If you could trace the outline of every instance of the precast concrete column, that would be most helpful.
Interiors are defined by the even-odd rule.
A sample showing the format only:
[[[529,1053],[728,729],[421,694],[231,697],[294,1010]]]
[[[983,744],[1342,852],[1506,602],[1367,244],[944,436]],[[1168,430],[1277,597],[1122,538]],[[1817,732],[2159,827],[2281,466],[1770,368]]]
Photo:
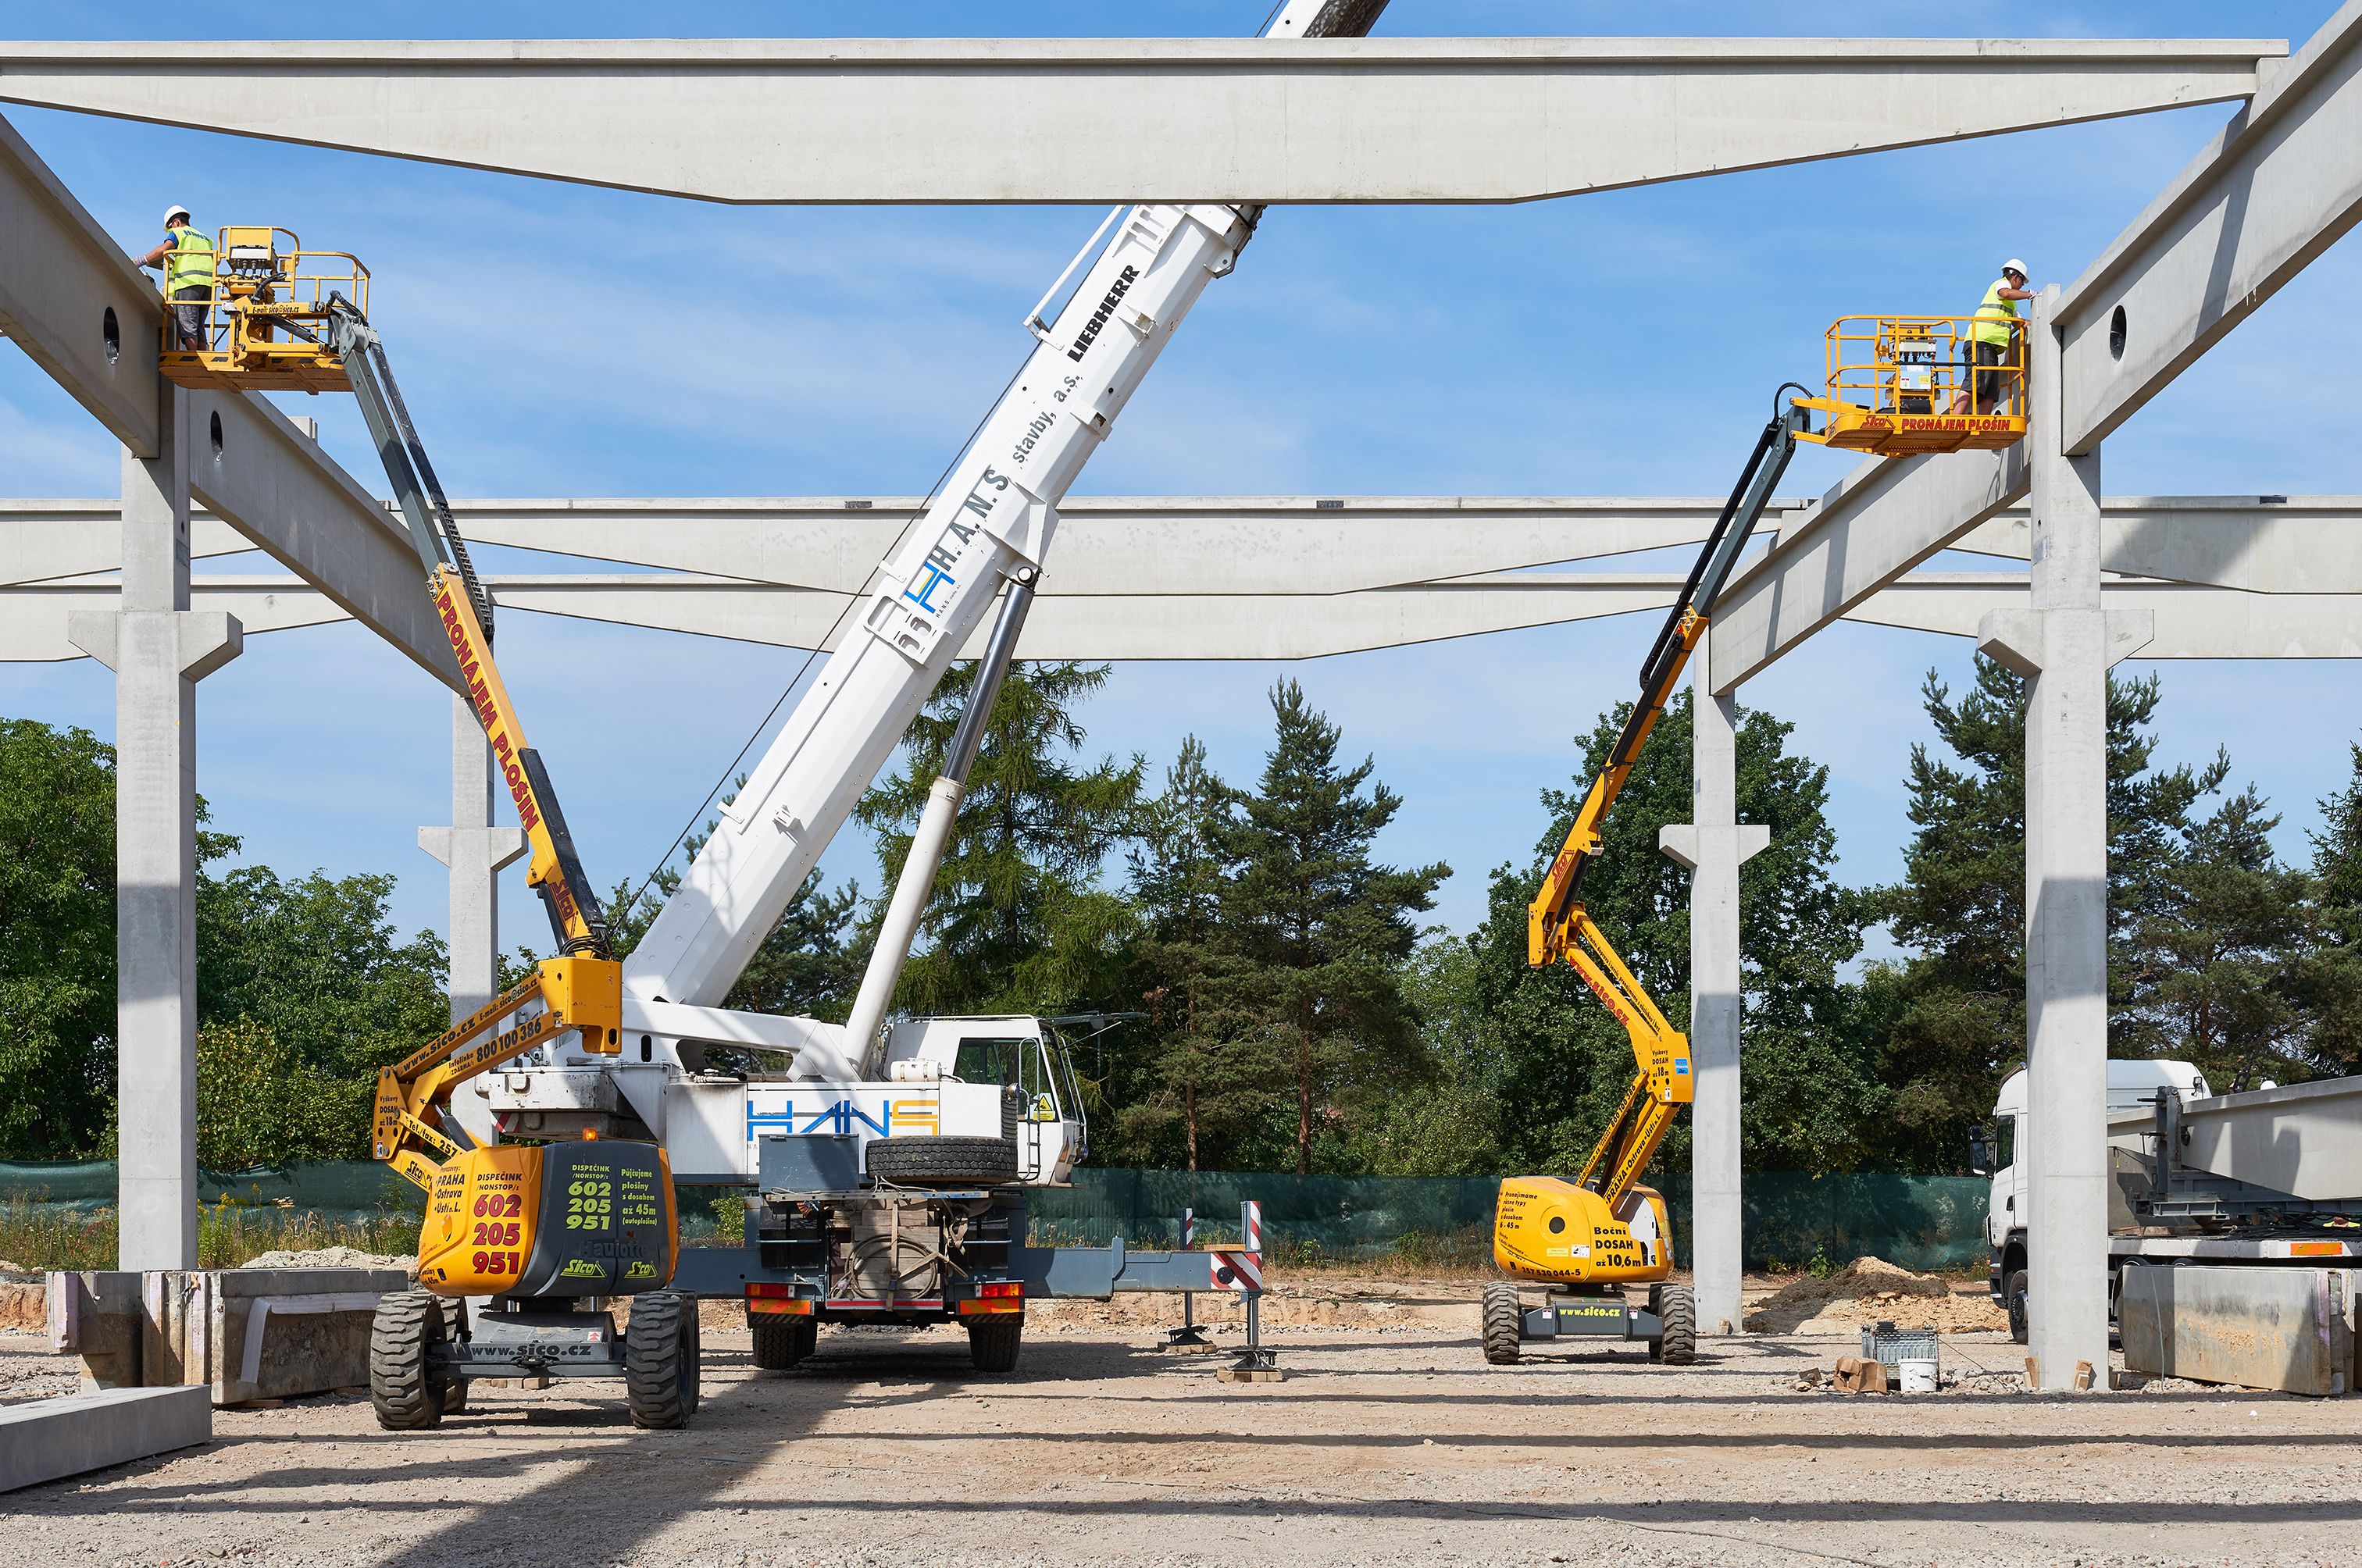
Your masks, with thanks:
[[[1692,1259],[1698,1325],[1705,1333],[1738,1327],[1742,1274],[1739,866],[1769,845],[1768,826],[1737,824],[1735,785],[1736,697],[1712,696],[1703,689],[1708,652],[1703,637],[1694,654],[1694,822],[1661,828],[1660,850],[1691,872],[1691,1025],[1693,1212]]]
[[[490,747],[469,701],[455,695],[452,699],[452,823],[449,827],[425,826],[417,830],[418,846],[449,869],[448,991],[450,1020],[455,1025],[498,995],[499,956],[497,874],[527,852],[530,846],[522,827],[491,825],[496,772]],[[497,1134],[485,1099],[463,1087],[450,1098],[455,1115],[479,1143],[497,1142]]]
[[[122,577],[119,612],[78,612],[69,619],[69,638],[117,676],[118,1268],[129,1272],[197,1267],[195,1036],[195,683],[242,652],[242,627],[226,613],[190,611],[190,431],[186,393],[168,383],[163,388],[159,454],[148,460],[126,449],[122,462]]]
[[[2150,641],[2148,613],[2108,613],[2101,608],[2101,453],[2070,454],[2062,448],[2060,340],[2052,322],[2058,293],[2054,286],[2036,301],[2029,333],[2030,608],[1987,612],[1980,624],[1979,649],[2028,679],[2025,740],[2027,1054],[2029,1130],[2017,1157],[2028,1164],[2028,1343],[2042,1388],[2071,1388],[2080,1361],[2091,1365],[2096,1388],[2108,1387],[2106,1072],[2107,1043],[2107,669]]]

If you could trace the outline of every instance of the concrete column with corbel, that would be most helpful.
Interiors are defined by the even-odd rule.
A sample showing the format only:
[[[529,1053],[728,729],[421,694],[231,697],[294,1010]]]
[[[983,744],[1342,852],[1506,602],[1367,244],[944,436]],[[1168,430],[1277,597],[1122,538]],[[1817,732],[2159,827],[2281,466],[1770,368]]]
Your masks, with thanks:
[[[527,853],[530,846],[522,827],[492,825],[494,770],[491,750],[472,707],[465,698],[452,696],[452,824],[418,828],[418,846],[449,869],[448,991],[450,1019],[455,1025],[492,1000],[499,991],[498,872]],[[464,1086],[450,1098],[455,1115],[479,1143],[497,1142],[497,1134],[486,1099]]]
[[[1692,1258],[1698,1325],[1707,1334],[1738,1328],[1742,1274],[1739,866],[1769,846],[1769,826],[1737,823],[1735,738],[1736,697],[1710,696],[1694,680],[1694,821],[1661,827],[1660,850],[1691,872],[1691,995],[1690,1057],[1694,1085],[1692,1114]],[[1692,655],[1692,668],[1702,674],[1708,663],[1704,637]]]
[[[2052,323],[2058,291],[2050,287],[2036,301],[2029,333],[2030,608],[1987,612],[1979,628],[1979,650],[2027,679],[2025,755],[2027,1056],[2029,1119],[2015,1157],[2028,1165],[2028,1338],[2041,1388],[2071,1388],[2079,1362],[2091,1365],[2096,1388],[2108,1387],[2107,1073],[2107,670],[2151,641],[2150,612],[2110,612],[2102,608],[2101,453],[2063,451],[2059,338]]]
[[[198,1266],[195,1036],[196,731],[195,684],[242,652],[241,623],[224,612],[190,609],[190,431],[186,392],[168,384],[163,388],[159,455],[149,460],[127,450],[122,457],[122,576],[119,610],[74,612],[67,625],[70,641],[116,675],[118,1210],[118,1269],[128,1271],[192,1269]]]

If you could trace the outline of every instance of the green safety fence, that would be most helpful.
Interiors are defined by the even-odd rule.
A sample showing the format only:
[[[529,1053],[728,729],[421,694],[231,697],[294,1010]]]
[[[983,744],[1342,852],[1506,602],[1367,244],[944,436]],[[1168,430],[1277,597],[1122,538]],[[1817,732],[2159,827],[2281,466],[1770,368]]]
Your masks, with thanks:
[[[1336,1258],[1367,1258],[1456,1238],[1452,1254],[1485,1251],[1499,1178],[1358,1177],[1100,1168],[1076,1170],[1070,1187],[1034,1190],[1028,1201],[1032,1245],[1106,1245],[1120,1234],[1131,1247],[1158,1251],[1176,1245],[1181,1211],[1195,1210],[1199,1246],[1236,1241],[1242,1201],[1261,1201],[1266,1248],[1292,1247]],[[1743,1177],[1742,1245],[1749,1266],[1837,1264],[1869,1254],[1914,1269],[1965,1266],[1981,1256],[1988,1183],[1973,1178],[1765,1172]],[[349,1222],[423,1210],[423,1194],[384,1165],[358,1161],[294,1163],[231,1173],[200,1172],[200,1199],[207,1205],[274,1206]],[[0,1164],[0,1197],[55,1212],[94,1213],[116,1203],[115,1163]],[[1677,1262],[1689,1262],[1692,1208],[1688,1176],[1664,1180]],[[723,1190],[681,1188],[678,1193],[684,1233],[701,1239],[714,1231],[712,1200]]]

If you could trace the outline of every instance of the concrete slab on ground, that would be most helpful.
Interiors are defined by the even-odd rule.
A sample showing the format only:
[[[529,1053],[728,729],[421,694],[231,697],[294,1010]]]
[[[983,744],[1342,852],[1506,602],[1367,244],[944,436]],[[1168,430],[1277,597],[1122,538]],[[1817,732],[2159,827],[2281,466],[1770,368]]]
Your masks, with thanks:
[[[212,1407],[202,1387],[182,1388],[119,1388],[0,1407],[0,1492],[10,1491],[211,1441]]]

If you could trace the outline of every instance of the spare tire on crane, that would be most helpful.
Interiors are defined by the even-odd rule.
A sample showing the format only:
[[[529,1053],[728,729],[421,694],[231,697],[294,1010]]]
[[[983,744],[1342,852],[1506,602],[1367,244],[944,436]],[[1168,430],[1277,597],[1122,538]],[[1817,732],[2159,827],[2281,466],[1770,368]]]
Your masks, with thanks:
[[[866,1144],[865,1168],[872,1179],[895,1185],[920,1188],[950,1188],[1007,1185],[1019,1179],[1017,1142],[1001,1137],[920,1135],[875,1139]]]

